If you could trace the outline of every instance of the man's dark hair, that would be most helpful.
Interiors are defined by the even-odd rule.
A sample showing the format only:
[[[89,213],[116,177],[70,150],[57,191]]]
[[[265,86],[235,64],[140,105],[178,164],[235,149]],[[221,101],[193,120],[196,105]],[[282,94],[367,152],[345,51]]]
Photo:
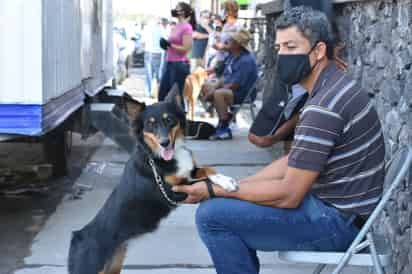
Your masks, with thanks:
[[[276,22],[276,29],[284,29],[292,27],[296,27],[303,36],[309,40],[311,46],[313,47],[319,42],[324,42],[327,47],[327,56],[329,59],[333,59],[334,36],[332,30],[331,25],[327,17],[324,13],[320,11],[314,10],[310,7],[302,6],[298,6],[287,10],[280,16]]]

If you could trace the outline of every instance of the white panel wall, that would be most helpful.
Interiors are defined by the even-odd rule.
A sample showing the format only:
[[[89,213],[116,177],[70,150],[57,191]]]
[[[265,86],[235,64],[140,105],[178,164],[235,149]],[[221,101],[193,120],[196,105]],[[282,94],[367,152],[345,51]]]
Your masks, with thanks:
[[[93,45],[92,41],[93,23],[93,15],[94,11],[93,8],[94,6],[92,1],[88,0],[80,0],[81,6],[81,23],[82,35],[81,48],[82,54],[81,58],[82,78],[88,78],[92,76],[92,57]]]
[[[82,85],[85,79],[92,82],[94,86],[101,86],[112,76],[112,0],[0,0],[0,104],[8,103],[27,104],[45,104],[52,99],[60,96],[69,91]]]
[[[102,9],[103,17],[103,46],[104,52],[103,50],[104,65],[103,67],[107,77],[111,78],[113,74],[113,23],[112,12],[113,14],[112,0],[103,0],[103,5]]]
[[[42,99],[42,28],[41,21],[42,15],[41,0],[0,0],[0,103],[12,104],[16,103],[35,104],[42,104]]]
[[[45,103],[53,98],[57,97],[81,85],[81,26],[80,0],[43,0],[43,9],[44,13],[43,20],[43,32],[44,38],[43,51],[44,57],[43,72],[43,80],[44,85],[43,98]]]

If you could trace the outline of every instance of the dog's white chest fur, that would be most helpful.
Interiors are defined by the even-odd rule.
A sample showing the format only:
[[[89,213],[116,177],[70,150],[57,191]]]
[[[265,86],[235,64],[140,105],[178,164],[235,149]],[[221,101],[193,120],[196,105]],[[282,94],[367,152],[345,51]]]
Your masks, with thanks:
[[[176,175],[181,177],[190,178],[191,172],[194,168],[192,153],[184,146],[183,141],[177,141],[175,145],[176,150],[175,151],[175,159],[177,163],[177,171]]]

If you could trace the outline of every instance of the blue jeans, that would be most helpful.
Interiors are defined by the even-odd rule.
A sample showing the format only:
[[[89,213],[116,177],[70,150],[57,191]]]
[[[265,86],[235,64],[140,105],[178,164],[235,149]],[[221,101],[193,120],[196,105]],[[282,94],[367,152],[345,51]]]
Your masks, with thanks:
[[[186,77],[190,74],[190,65],[186,62],[167,62],[164,73],[161,78],[159,90],[159,96],[158,100],[163,101],[175,83],[177,84],[179,88],[180,94],[183,101],[183,90]]]
[[[317,251],[343,251],[348,247],[359,231],[352,222],[352,218],[346,218],[334,208],[326,205],[312,194],[308,194],[297,209],[283,209],[261,206],[240,200],[221,198],[215,198],[201,203],[196,213],[196,222],[199,235],[208,249],[218,274],[258,274],[260,266],[256,251],[308,250]]]
[[[145,73],[145,91],[146,95],[151,96],[153,93],[152,87],[152,83],[153,79],[156,79],[159,83],[161,70],[162,54],[160,53],[156,53],[146,52],[144,53]]]

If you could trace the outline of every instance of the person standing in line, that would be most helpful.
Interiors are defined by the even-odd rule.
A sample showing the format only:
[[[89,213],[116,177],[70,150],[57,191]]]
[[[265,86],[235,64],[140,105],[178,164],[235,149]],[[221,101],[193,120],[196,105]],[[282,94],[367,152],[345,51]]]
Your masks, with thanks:
[[[192,63],[192,71],[199,67],[204,67],[205,61],[204,62],[206,50],[208,44],[209,36],[213,31],[210,21],[210,11],[205,10],[200,13],[200,23],[196,25],[196,29],[193,34]]]
[[[206,51],[206,61],[205,59],[206,65],[205,63],[206,68],[210,68],[215,66],[216,62],[215,62],[217,51],[213,46],[218,40],[219,42],[221,32],[223,27],[223,23],[222,19],[219,15],[215,15],[213,21],[213,30],[211,34],[209,36],[208,45]]]
[[[192,47],[192,39],[193,29],[196,25],[196,20],[193,8],[188,4],[183,2],[179,2],[176,7],[176,8],[171,11],[171,15],[177,18],[178,22],[171,32],[168,40],[164,39],[165,38],[160,39],[160,46],[167,51],[167,60],[165,70],[160,83],[158,100],[163,101],[175,83],[178,85],[179,90],[182,96],[185,79],[190,72],[190,65],[187,55],[190,51]]]
[[[169,20],[166,18],[162,17],[160,20],[160,25],[161,29],[162,37],[163,38],[167,40],[169,36],[170,32],[170,27]],[[166,51],[162,49],[161,52],[162,52],[161,57],[161,62],[159,70],[159,83],[164,72],[165,65],[166,59]]]
[[[143,34],[145,46],[144,58],[145,68],[145,92],[146,96],[153,98],[155,93],[154,88],[153,82],[155,79],[157,84],[159,84],[162,59],[162,49],[159,44],[159,40],[163,37],[164,33],[162,29],[161,23],[159,19],[156,20],[150,23],[146,27]]]

